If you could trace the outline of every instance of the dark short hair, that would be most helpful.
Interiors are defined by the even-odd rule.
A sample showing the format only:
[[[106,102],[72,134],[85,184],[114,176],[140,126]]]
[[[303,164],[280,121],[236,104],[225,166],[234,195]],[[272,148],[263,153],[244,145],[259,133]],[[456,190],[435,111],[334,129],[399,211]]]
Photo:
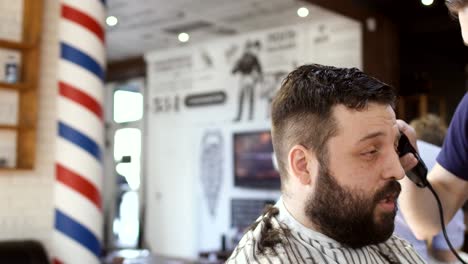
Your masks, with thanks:
[[[272,138],[282,182],[285,181],[287,173],[286,168],[288,151],[295,145],[299,144],[315,152],[320,162],[325,162],[326,150],[325,145],[329,138],[337,133],[337,125],[332,115],[332,106],[343,105],[350,109],[362,110],[371,102],[387,105],[394,107],[396,98],[395,90],[390,86],[368,75],[356,68],[340,68],[315,64],[301,66],[293,71],[283,80],[282,85],[275,97],[272,104]]]
[[[466,6],[468,5],[468,0],[446,0],[445,2],[447,7],[453,16],[457,17],[458,15],[459,10],[460,10]]]

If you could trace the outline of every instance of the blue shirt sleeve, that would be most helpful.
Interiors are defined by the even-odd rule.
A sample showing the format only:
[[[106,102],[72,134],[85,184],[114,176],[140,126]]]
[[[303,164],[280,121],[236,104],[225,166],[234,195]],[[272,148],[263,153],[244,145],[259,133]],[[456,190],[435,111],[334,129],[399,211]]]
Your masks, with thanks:
[[[467,92],[459,104],[455,112],[451,122],[445,139],[443,144],[442,149],[437,158],[437,162],[448,171],[460,178],[468,181],[468,94]]]

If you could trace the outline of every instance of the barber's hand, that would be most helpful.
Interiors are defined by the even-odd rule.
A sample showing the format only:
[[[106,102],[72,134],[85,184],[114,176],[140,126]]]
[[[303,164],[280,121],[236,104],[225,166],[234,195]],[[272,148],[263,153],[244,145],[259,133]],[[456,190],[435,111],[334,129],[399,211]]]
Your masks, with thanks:
[[[416,142],[416,133],[414,129],[404,121],[402,120],[397,120],[397,124],[400,131],[400,132],[405,134],[408,138],[412,146],[418,151],[417,145]],[[404,170],[407,171],[411,170],[418,162],[414,155],[410,153],[408,153],[401,157],[400,158],[400,162]]]

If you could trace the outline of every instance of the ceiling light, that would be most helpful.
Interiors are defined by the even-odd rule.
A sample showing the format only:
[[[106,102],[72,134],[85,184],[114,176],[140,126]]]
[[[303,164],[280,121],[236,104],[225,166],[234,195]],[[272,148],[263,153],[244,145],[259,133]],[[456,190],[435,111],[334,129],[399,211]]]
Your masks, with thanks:
[[[297,10],[297,14],[298,16],[303,18],[308,16],[309,14],[309,10],[305,7],[301,7]]]
[[[190,38],[189,34],[188,34],[184,32],[180,33],[178,36],[178,40],[181,42],[187,42]]]
[[[106,19],[106,23],[107,25],[112,27],[116,25],[117,25],[118,21],[118,19],[114,16],[108,16]]]
[[[426,6],[429,6],[433,4],[434,0],[421,0],[421,3]]]

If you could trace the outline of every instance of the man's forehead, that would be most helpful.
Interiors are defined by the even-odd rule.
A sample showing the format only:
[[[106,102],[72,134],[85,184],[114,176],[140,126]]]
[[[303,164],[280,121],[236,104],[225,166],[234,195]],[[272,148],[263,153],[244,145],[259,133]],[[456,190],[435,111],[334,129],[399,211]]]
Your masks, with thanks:
[[[334,106],[332,112],[335,119],[339,120],[348,121],[362,119],[362,121],[367,121],[371,122],[374,121],[389,122],[396,125],[396,117],[395,113],[393,109],[390,105],[374,103],[370,103],[361,109],[352,109],[347,107],[343,105],[338,105]]]
[[[344,106],[338,106],[334,109],[333,113],[335,121],[336,121],[338,130],[336,135],[345,134],[348,136],[354,136],[354,138],[373,133],[385,132],[387,135],[389,129],[395,130],[397,126],[395,114],[390,105],[376,104],[371,104],[361,110],[350,109]]]

